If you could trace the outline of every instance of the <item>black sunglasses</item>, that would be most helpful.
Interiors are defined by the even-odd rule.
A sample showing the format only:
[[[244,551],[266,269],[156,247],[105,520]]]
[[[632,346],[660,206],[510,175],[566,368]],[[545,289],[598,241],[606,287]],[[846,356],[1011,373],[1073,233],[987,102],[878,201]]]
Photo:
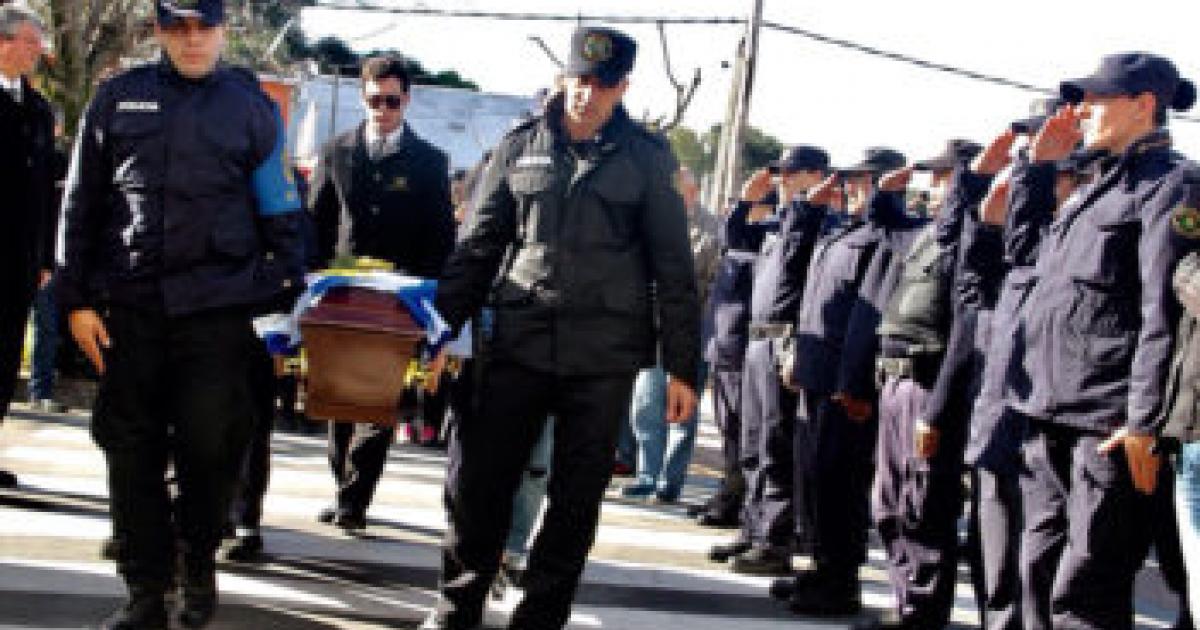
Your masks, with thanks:
[[[385,106],[390,109],[400,109],[404,104],[404,97],[397,95],[370,95],[366,100],[369,107],[374,110],[382,109]]]

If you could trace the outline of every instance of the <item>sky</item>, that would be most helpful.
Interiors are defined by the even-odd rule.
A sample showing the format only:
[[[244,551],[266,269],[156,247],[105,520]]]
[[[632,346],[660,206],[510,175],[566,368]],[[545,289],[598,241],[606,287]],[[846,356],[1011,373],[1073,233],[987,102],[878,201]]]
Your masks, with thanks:
[[[867,1],[765,0],[765,19],[870,46],[1040,86],[1055,87],[1062,79],[1089,75],[1103,54],[1133,50],[1151,51],[1172,58],[1184,76],[1200,82],[1200,1],[1162,0],[1067,2],[1052,0],[1002,0],[996,3],[949,0]],[[814,144],[828,149],[837,165],[857,162],[867,146],[891,146],[916,160],[937,153],[948,138],[965,137],[984,143],[1026,112],[1035,95],[834,47],[781,32],[764,29],[749,122],[788,143]],[[300,26],[311,39],[337,34],[359,50],[394,48],[434,69],[455,69],[487,91],[528,95],[547,84],[557,69],[528,37],[538,35],[563,59],[574,24],[428,17],[311,8],[304,11]],[[684,82],[699,68],[703,80],[682,124],[701,130],[724,118],[732,79],[731,62],[743,29],[735,25],[667,25],[666,32],[675,74]],[[469,0],[370,0],[372,4],[404,7],[568,14],[744,17],[750,12],[751,0]],[[664,69],[660,42],[655,25],[621,25],[640,45],[626,101],[632,114],[657,118],[674,109],[675,96]],[[1200,122],[1174,121],[1171,126],[1179,151],[1200,159]],[[1200,107],[1188,113],[1200,120]]]

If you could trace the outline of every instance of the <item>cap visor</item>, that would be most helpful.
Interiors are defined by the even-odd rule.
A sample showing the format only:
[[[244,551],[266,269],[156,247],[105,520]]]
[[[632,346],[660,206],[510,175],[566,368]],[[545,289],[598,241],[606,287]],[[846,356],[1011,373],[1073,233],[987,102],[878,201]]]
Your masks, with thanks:
[[[1109,80],[1097,77],[1087,77],[1060,83],[1059,90],[1060,96],[1066,103],[1079,104],[1089,94],[1100,96],[1110,96],[1119,95],[1125,92],[1120,86]]]

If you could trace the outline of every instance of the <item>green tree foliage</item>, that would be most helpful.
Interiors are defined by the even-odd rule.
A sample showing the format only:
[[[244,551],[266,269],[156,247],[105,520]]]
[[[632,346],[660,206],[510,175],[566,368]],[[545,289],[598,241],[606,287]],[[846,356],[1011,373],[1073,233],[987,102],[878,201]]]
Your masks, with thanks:
[[[696,174],[708,174],[713,172],[720,140],[721,126],[716,124],[703,134],[682,126],[674,128],[667,133],[677,159],[681,164],[690,167]],[[783,143],[776,138],[754,127],[748,127],[745,136],[745,151],[743,157],[743,176],[757,169],[764,167],[771,161],[777,159],[783,148]]]

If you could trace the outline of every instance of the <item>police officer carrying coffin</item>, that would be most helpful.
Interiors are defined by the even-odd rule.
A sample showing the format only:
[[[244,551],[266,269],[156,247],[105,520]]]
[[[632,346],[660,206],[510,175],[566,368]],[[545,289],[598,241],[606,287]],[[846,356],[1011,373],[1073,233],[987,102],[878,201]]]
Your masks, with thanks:
[[[1195,89],[1167,59],[1143,52],[1106,56],[1093,76],[1062,82],[1059,93],[1070,104],[1045,124],[1030,146],[1031,169],[1051,169],[1082,140],[1088,151],[1103,151],[1096,177],[1061,208],[1042,244],[1035,271],[1036,281],[1017,330],[1016,341],[1021,351],[1008,372],[1011,407],[1028,419],[1029,427],[1024,444],[1022,574],[1026,587],[1025,628],[1128,628],[1132,626],[1132,585],[1150,541],[1152,498],[1160,461],[1153,447],[1165,415],[1164,394],[1180,306],[1169,286],[1180,256],[1200,244],[1192,225],[1195,211],[1187,206],[1197,184],[1188,178],[1193,166],[1173,151],[1166,127],[1168,109],[1186,110],[1195,102]]]
[[[547,105],[546,111],[509,133],[500,143],[479,187],[472,225],[448,263],[439,287],[437,307],[455,329],[482,307],[489,294],[496,318],[478,388],[476,412],[459,424],[452,439],[446,502],[450,525],[445,544],[440,604],[422,628],[474,628],[480,623],[484,600],[499,563],[511,516],[512,496],[548,415],[555,417],[555,441],[547,510],[531,552],[524,583],[525,594],[509,625],[524,630],[564,627],[597,525],[600,503],[611,473],[619,424],[625,419],[635,371],[652,363],[659,343],[663,367],[668,373],[668,422],[687,420],[694,409],[699,348],[699,309],[684,206],[672,183],[676,167],[666,141],[632,122],[621,103],[637,47],[630,37],[608,28],[582,27],[573,34],[562,94]],[[441,353],[430,366],[439,375],[446,357]],[[657,338],[652,312],[660,315]]]
[[[317,258],[324,267],[337,255],[350,254],[388,261],[400,272],[419,277],[437,277],[454,244],[455,226],[450,196],[448,159],[445,154],[415,134],[403,119],[410,100],[410,78],[401,58],[377,57],[367,60],[362,67],[362,97],[369,115],[363,124],[334,138],[324,149],[313,177],[310,198],[316,234]],[[335,504],[319,513],[318,520],[350,531],[365,528],[365,515],[384,469],[387,453],[394,436],[394,428],[371,424],[336,422],[330,425],[329,458],[337,487]]]
[[[794,431],[795,397],[780,377],[777,365],[779,350],[791,334],[813,246],[826,226],[827,209],[810,204],[804,196],[825,178],[829,167],[828,154],[819,148],[802,145],[788,148],[770,168],[754,173],[743,189],[743,203],[760,204],[769,193],[773,179],[776,183],[778,232],[765,240],[755,271],[750,300],[749,341],[743,368],[742,399],[742,455],[748,483],[742,527],[735,542],[714,547],[709,556],[716,562],[732,558],[732,571],[750,574],[783,574],[789,570],[794,538],[792,447]]]
[[[221,0],[158,1],[156,36],[165,53],[161,61],[123,72],[101,85],[83,117],[66,190],[59,251],[58,296],[69,317],[72,334],[102,377],[91,429],[106,456],[115,533],[121,542],[118,564],[129,591],[129,601],[101,626],[112,629],[167,628],[164,592],[172,583],[178,550],[183,561],[178,622],[187,627],[205,626],[217,607],[213,557],[226,519],[226,507],[253,419],[247,380],[253,310],[298,288],[303,272],[299,229],[300,200],[283,167],[283,120],[251,73],[218,64],[225,37]],[[164,480],[171,461],[180,489],[173,507]]]

